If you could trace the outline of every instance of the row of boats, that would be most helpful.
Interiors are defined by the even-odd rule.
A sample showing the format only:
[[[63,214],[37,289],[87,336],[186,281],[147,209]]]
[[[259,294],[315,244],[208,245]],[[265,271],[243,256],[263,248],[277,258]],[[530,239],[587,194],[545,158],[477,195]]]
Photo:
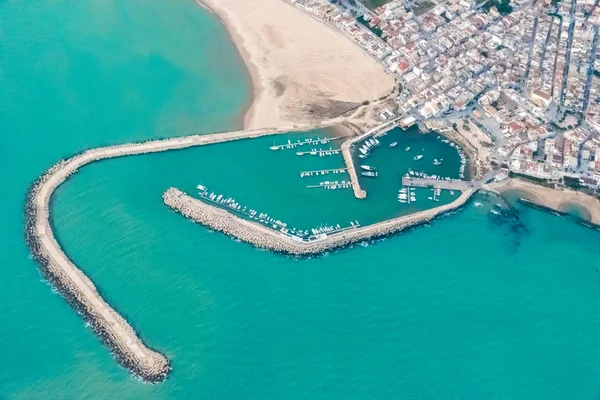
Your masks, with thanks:
[[[361,173],[362,176],[369,177],[378,177],[378,172],[376,168],[368,165],[360,165],[360,167],[363,171]]]
[[[298,146],[309,145],[326,144],[334,140],[340,139],[342,137],[338,136],[339,137],[327,138],[328,137],[320,138],[308,138],[294,142],[288,139],[287,143],[283,144],[270,146],[270,150],[275,150],[292,149],[298,147]]]
[[[332,190],[348,188],[352,188],[352,182],[343,180],[341,181],[327,181],[321,182],[317,185],[308,185],[307,188],[322,188]]]
[[[334,149],[330,147],[329,149],[318,149],[314,148],[309,151],[301,152],[303,151],[298,151],[297,150],[296,155],[300,156],[305,155],[310,155],[322,157],[326,156],[335,155],[339,154],[341,151],[341,149]]]
[[[411,202],[413,202],[417,200],[414,188],[408,187],[409,188],[404,187],[399,190],[398,195],[398,202],[403,203],[411,204]]]
[[[374,138],[367,138],[363,143],[361,147],[359,147],[360,154],[359,155],[360,158],[367,158],[370,154],[373,149],[377,147],[381,146],[381,142],[378,139]]]
[[[463,150],[461,146],[447,139],[444,139],[439,135],[436,137],[441,140],[443,141],[441,142],[448,144],[452,147],[456,149],[458,153],[461,160],[461,165],[459,169],[459,175],[460,179],[464,179],[465,177],[466,159],[466,157]],[[434,165],[440,165],[435,163],[434,161]]]
[[[430,200],[438,202],[440,201],[439,197],[441,193],[441,189],[439,188],[432,188],[433,195],[427,198]]]
[[[360,225],[357,220],[351,221],[349,226],[343,228],[340,224],[332,225],[322,225],[318,227],[304,230],[293,228],[288,228],[288,224],[271,216],[267,213],[263,213],[239,204],[234,198],[225,196],[211,192],[203,185],[197,185],[199,196],[204,199],[225,208],[243,215],[248,219],[259,223],[267,227],[278,231],[296,240],[303,241],[310,241],[326,237],[325,235],[353,228],[358,228]]]
[[[315,176],[324,175],[332,173],[335,174],[344,173],[348,170],[345,168],[341,168],[337,169],[320,170],[310,171],[304,171],[300,172],[300,177],[310,177]]]

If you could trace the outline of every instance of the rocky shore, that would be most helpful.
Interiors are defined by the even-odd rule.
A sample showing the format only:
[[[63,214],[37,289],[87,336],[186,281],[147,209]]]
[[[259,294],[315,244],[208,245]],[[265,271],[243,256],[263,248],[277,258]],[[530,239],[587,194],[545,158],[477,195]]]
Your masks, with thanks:
[[[157,152],[276,134],[297,130],[301,131],[324,127],[322,126],[295,126],[288,129],[260,129],[191,136],[104,147],[85,151],[66,160],[58,162],[33,184],[27,195],[25,215],[25,239],[44,276],[56,287],[71,306],[85,319],[100,338],[111,350],[120,364],[144,381],[156,383],[165,379],[171,369],[170,361],[163,355],[151,349],[144,344],[133,329],[103,298],[89,278],[69,260],[54,237],[50,221],[50,206],[53,193],[59,186],[81,167],[91,163],[110,158]]]
[[[454,202],[442,206],[370,225],[331,234],[325,238],[308,242],[290,236],[278,231],[273,230],[259,224],[236,216],[226,210],[213,206],[191,197],[176,188],[170,188],[163,195],[163,201],[171,208],[186,217],[198,223],[231,236],[260,248],[269,250],[274,252],[297,256],[303,256],[314,255],[341,248],[360,242],[385,237],[413,227],[425,224],[442,215],[460,208],[465,204],[474,192],[472,189],[465,190]]]

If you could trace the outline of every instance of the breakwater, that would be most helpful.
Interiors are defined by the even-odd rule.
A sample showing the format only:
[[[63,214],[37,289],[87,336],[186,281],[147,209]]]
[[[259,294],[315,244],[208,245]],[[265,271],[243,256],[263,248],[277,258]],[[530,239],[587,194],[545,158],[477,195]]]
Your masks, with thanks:
[[[89,324],[102,341],[110,348],[118,362],[142,380],[153,383],[160,382],[168,376],[171,366],[168,358],[145,345],[125,319],[104,300],[91,280],[67,258],[53,234],[50,219],[50,210],[52,195],[59,186],[81,167],[94,162],[112,158],[173,150],[257,137],[326,127],[331,125],[312,126],[294,126],[287,129],[259,129],[191,136],[104,147],[88,150],[56,164],[34,183],[28,193],[26,202],[25,231],[25,239],[44,276],[56,287],[67,301]]]
[[[294,238],[251,221],[236,216],[228,211],[208,204],[198,199],[193,198],[176,188],[170,188],[163,195],[163,200],[165,204],[185,217],[210,228],[219,231],[260,248],[266,249],[274,252],[297,256],[304,256],[320,254],[331,250],[345,247],[358,242],[384,237],[411,228],[424,224],[444,214],[458,209],[464,205],[475,191],[469,188],[464,192],[453,202],[439,207],[349,230],[326,235],[314,240],[302,240],[298,238]]]

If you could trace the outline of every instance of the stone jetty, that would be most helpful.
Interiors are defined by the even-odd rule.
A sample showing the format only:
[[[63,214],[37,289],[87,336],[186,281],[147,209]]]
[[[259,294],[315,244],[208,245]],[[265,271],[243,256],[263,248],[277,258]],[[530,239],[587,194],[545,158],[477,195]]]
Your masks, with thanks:
[[[111,349],[119,363],[143,380],[152,383],[160,382],[166,378],[171,368],[169,360],[163,355],[147,347],[140,339],[132,327],[110,305],[105,302],[91,280],[70,261],[53,235],[50,219],[50,206],[53,193],[65,180],[83,166],[98,161],[111,158],[172,150],[296,131],[304,131],[332,125],[304,126],[298,125],[285,129],[260,129],[191,136],[104,147],[85,151],[68,159],[57,163],[32,185],[27,197],[25,238],[44,275],[89,324],[107,346]]]
[[[384,237],[428,222],[444,214],[458,209],[464,205],[474,192],[474,189],[467,189],[453,202],[439,207],[384,221],[378,223],[327,235],[322,238],[310,241],[305,241],[266,227],[255,222],[238,217],[224,209],[216,207],[194,198],[175,188],[170,188],[163,195],[163,201],[170,207],[184,216],[196,222],[251,244],[257,247],[280,253],[298,256],[303,256],[319,254],[333,249],[345,247],[359,242]]]

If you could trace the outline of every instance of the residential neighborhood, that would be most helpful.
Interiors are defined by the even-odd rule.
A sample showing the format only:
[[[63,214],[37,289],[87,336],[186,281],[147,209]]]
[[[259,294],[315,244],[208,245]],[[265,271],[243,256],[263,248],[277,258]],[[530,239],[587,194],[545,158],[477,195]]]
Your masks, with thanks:
[[[594,1],[587,0],[558,2],[554,1],[514,0],[510,2],[461,0],[431,1],[394,0],[372,10],[357,1],[339,0],[289,0],[294,5],[330,25],[352,39],[396,77],[400,87],[391,112],[404,117],[402,127],[445,119],[449,126],[463,125],[488,136],[492,148],[488,160],[491,164],[507,168],[513,173],[551,182],[565,182],[573,186],[584,186],[597,192],[600,181],[600,63],[596,60],[600,25],[600,9]]]

